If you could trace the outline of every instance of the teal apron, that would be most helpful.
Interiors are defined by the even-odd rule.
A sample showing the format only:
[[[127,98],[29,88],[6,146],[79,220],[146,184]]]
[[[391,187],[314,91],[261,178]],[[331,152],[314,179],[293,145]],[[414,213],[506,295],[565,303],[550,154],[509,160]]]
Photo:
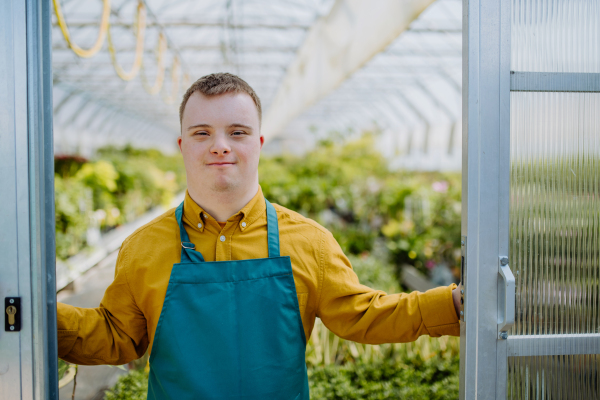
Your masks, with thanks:
[[[249,399],[308,400],[309,396],[305,359],[306,340],[300,315],[290,258],[280,256],[277,215],[272,205],[265,199],[267,212],[268,258],[231,261],[206,262],[190,241],[182,221],[183,203],[176,209],[175,215],[179,226],[182,243],[181,262],[173,266],[162,310],[156,330],[150,361],[148,399]]]

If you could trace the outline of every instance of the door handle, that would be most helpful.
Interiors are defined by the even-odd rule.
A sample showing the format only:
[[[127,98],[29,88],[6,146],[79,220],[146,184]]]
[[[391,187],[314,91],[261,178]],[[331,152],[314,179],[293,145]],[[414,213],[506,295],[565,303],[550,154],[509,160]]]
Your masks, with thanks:
[[[499,267],[498,272],[501,278],[498,281],[498,285],[499,313],[498,328],[499,338],[503,339],[507,339],[507,331],[514,325],[515,319],[515,278],[509,266],[509,261],[507,257],[499,257]]]

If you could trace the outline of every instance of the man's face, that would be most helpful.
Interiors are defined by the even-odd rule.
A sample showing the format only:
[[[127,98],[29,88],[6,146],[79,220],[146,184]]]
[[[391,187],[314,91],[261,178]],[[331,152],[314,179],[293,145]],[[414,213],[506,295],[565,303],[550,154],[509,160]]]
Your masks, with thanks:
[[[185,107],[182,119],[182,131],[178,141],[186,169],[188,184],[197,190],[208,189],[219,192],[233,192],[248,189],[257,182],[259,158],[264,139],[260,134],[258,111],[251,97],[245,93],[228,93],[209,97],[195,91],[190,97]]]

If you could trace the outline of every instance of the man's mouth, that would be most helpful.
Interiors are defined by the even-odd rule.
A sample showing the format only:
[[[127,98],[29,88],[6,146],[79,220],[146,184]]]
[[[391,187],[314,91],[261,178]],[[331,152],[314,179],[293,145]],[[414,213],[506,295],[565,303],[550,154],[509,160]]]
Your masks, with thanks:
[[[233,165],[236,163],[232,162],[215,162],[213,163],[208,163],[209,166],[224,166]]]

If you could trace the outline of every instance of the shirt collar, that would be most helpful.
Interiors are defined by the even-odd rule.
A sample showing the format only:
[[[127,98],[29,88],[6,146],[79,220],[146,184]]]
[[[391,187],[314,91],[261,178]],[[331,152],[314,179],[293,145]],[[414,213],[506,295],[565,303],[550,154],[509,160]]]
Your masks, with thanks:
[[[253,223],[262,215],[266,212],[266,206],[262,189],[259,185],[256,195],[238,212],[229,218],[229,221],[237,220],[240,228],[242,232],[247,229]],[[207,219],[211,218],[205,210],[192,199],[187,190],[186,191],[184,202],[184,218],[188,224],[201,232],[203,232]]]

